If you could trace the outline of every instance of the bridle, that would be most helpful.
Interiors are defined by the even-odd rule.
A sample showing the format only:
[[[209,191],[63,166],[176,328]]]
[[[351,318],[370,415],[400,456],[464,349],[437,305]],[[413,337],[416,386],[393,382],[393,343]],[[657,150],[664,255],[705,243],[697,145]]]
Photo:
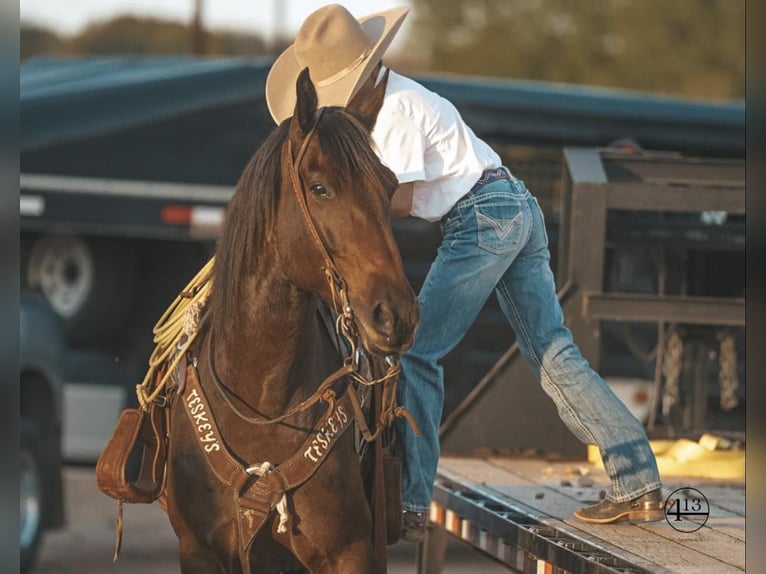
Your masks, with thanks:
[[[389,422],[399,415],[405,417],[416,430],[417,426],[409,413],[401,406],[396,406],[396,388],[400,367],[398,357],[386,357],[387,371],[381,378],[370,379],[362,372],[360,363],[363,352],[358,342],[359,335],[352,307],[348,297],[347,284],[328,251],[309,212],[305,188],[300,180],[299,167],[318,126],[325,108],[319,108],[315,121],[294,157],[292,143],[288,137],[283,154],[289,166],[290,181],[305,224],[323,259],[322,271],[330,287],[333,307],[338,316],[335,325],[336,332],[347,342],[350,350],[341,367],[324,379],[310,396],[283,414],[274,418],[261,415],[251,416],[243,414],[229,398],[229,394],[215,369],[212,342],[212,334],[208,334],[209,356],[208,362],[213,380],[225,401],[238,417],[252,424],[261,425],[280,423],[322,401],[327,403],[329,412],[333,411],[338,395],[332,387],[335,382],[347,376],[364,386],[384,385],[383,402],[375,430],[370,432],[365,421],[359,398],[354,390],[347,388],[360,430],[366,441],[370,442],[376,439]]]
[[[308,209],[305,188],[302,184],[298,171],[302,160],[315,133],[325,108],[321,107],[318,111],[314,124],[304,139],[296,155],[293,159],[292,141],[288,138],[286,148],[291,186],[294,191],[303,219],[310,234],[324,261],[323,271],[330,288],[334,310],[338,315],[338,321],[336,327],[338,334],[344,336],[352,348],[352,355],[355,351],[358,333],[352,308],[348,298],[346,282],[334,262],[320,236]]]

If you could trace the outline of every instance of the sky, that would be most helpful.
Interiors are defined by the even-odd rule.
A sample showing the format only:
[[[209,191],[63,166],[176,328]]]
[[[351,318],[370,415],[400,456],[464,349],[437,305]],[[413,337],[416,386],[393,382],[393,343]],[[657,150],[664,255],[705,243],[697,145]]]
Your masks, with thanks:
[[[20,0],[20,21],[46,26],[66,35],[75,34],[91,21],[108,19],[114,15],[126,13],[156,17],[186,22],[190,20],[193,10],[194,0]],[[203,19],[208,28],[226,28],[257,32],[269,39],[273,37],[276,19],[282,20],[283,34],[293,37],[306,16],[323,5],[332,3],[332,0],[203,0]],[[409,0],[341,0],[351,13],[358,17],[398,6],[409,6]]]

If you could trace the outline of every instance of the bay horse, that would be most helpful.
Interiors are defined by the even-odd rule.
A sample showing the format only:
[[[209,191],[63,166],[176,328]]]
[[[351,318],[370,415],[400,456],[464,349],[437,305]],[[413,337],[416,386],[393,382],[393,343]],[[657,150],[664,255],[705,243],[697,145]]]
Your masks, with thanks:
[[[339,366],[338,352],[317,313],[317,298],[337,307],[342,298],[341,313],[352,311],[360,343],[368,353],[381,356],[395,355],[410,347],[418,317],[417,300],[407,280],[390,227],[390,200],[398,184],[394,174],[381,163],[371,146],[365,114],[338,107],[321,108],[307,69],[297,80],[297,101],[294,115],[276,128],[253,156],[241,175],[229,204],[216,251],[211,290],[191,352],[200,391],[187,389],[171,405],[166,494],[167,513],[179,541],[180,568],[184,574],[237,573],[281,570],[297,560],[309,573],[364,573],[374,571],[371,537],[372,524],[352,432],[339,432],[349,414],[337,406],[331,418],[323,401],[298,409]],[[274,483],[276,474],[268,471],[298,454],[302,464],[318,463],[309,479],[280,499],[281,507],[261,509],[266,517],[253,540],[247,540],[260,509],[238,505],[233,488],[243,488],[243,481],[220,476],[207,458],[226,450],[238,465],[262,470],[250,479],[256,484]],[[214,414],[217,429],[203,415]]]

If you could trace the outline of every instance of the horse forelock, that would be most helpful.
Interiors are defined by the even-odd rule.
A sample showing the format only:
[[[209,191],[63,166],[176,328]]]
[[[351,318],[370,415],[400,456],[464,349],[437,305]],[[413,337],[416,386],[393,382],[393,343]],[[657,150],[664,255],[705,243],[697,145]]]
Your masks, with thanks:
[[[363,180],[368,187],[372,186],[387,192],[392,192],[398,185],[395,175],[383,165],[374,150],[374,145],[369,132],[356,116],[345,109],[332,107],[327,109],[324,115],[328,120],[320,122],[316,129],[323,153],[331,159],[337,176],[342,180],[354,177],[355,181]]]

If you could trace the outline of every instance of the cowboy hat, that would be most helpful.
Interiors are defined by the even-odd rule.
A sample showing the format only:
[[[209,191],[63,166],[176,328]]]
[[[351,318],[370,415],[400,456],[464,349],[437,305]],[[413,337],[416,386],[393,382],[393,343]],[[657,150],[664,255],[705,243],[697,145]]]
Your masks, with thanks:
[[[271,115],[278,124],[293,114],[296,102],[296,83],[298,75],[304,68],[308,68],[317,93],[319,106],[344,106],[348,104],[380,60],[396,34],[409,9],[400,7],[369,15],[357,20],[342,5],[332,4],[318,9],[307,17],[297,34],[294,44],[287,48],[275,61],[266,79],[266,100]]]

